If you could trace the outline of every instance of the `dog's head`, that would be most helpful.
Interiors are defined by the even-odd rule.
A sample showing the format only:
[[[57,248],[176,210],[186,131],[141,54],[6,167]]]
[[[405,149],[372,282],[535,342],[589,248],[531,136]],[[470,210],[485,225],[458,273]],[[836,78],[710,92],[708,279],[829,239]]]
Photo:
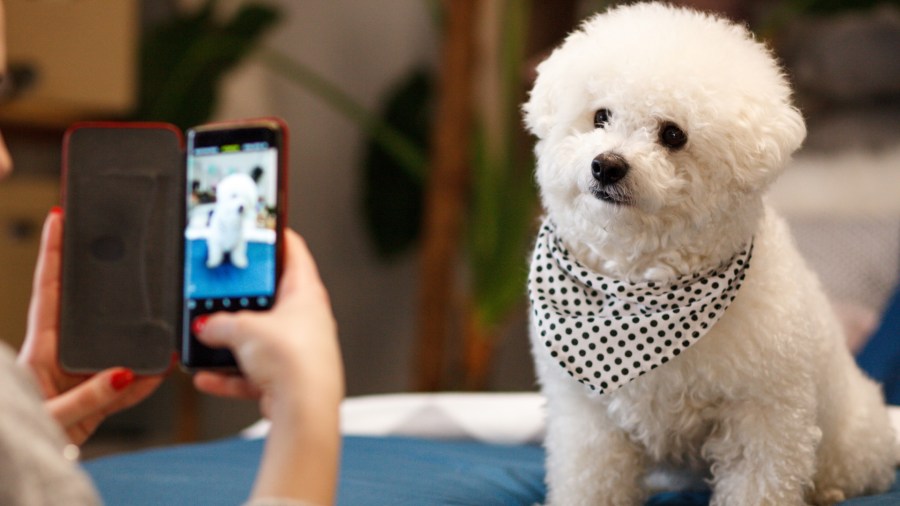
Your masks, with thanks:
[[[538,76],[524,109],[526,126],[538,138],[536,174],[545,207],[552,217],[583,223],[585,228],[617,221],[639,226],[651,220],[679,220],[696,225],[714,213],[719,215],[763,191],[805,137],[805,126],[799,111],[791,105],[791,90],[774,58],[746,29],[710,15],[659,4],[641,4],[616,8],[589,19],[538,67]]]
[[[255,181],[249,176],[245,174],[232,174],[222,179],[216,187],[216,212],[222,214],[221,218],[229,217],[234,220],[248,220],[255,219],[255,211],[258,198],[258,189]]]

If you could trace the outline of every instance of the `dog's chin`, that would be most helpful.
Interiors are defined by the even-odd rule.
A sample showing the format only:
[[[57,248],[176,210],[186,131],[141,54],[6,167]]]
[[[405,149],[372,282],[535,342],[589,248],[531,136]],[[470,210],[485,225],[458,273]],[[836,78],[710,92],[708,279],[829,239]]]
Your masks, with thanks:
[[[630,196],[629,196],[616,187],[610,188],[602,188],[598,185],[593,185],[588,189],[592,195],[599,200],[605,203],[617,206],[632,206],[634,203]]]

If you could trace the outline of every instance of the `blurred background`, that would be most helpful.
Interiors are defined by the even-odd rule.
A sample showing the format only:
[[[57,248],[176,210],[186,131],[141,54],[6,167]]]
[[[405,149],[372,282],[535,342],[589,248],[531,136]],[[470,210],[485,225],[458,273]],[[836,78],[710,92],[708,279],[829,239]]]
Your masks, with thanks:
[[[66,127],[77,120],[151,120],[172,122],[182,129],[208,121],[277,115],[290,124],[290,225],[307,238],[329,291],[340,328],[349,395],[436,390],[535,390],[528,344],[524,287],[531,236],[540,213],[532,182],[532,140],[522,131],[519,110],[538,61],[586,16],[615,2],[576,0],[383,0],[378,2],[302,0],[6,0],[10,80],[0,90],[0,125],[17,166],[14,176],[0,185],[0,336],[17,348],[21,341],[41,223],[48,209],[58,202],[61,140]],[[863,344],[897,281],[900,262],[900,45],[900,3],[896,0],[698,0],[675,2],[717,12],[746,24],[779,55],[795,86],[797,103],[808,120],[809,136],[791,168],[772,190],[772,202],[788,216],[801,249],[821,277],[848,326],[853,347]],[[232,435],[258,418],[256,404],[212,399],[193,392],[185,375],[176,371],[160,391],[145,403],[108,421],[84,451],[89,455],[148,445]]]

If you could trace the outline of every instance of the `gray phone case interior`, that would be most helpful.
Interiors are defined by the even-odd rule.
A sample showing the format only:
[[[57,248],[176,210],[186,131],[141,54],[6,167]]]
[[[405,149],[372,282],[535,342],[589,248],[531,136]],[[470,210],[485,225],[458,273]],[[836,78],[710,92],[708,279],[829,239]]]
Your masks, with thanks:
[[[183,227],[183,181],[184,159],[179,135],[173,130],[157,128],[84,127],[71,131],[67,140],[65,176],[63,257],[60,323],[60,362],[65,369],[74,372],[92,372],[115,366],[126,366],[140,374],[160,373],[168,368],[175,348],[180,318],[180,234]]]

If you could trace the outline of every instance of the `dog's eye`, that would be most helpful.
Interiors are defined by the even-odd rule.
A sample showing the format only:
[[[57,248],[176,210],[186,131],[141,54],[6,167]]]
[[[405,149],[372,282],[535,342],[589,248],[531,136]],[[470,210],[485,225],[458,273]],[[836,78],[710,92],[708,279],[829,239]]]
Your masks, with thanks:
[[[594,124],[595,128],[604,128],[608,123],[612,114],[608,109],[603,108],[596,111],[594,118]]]
[[[664,146],[670,149],[675,150],[682,148],[687,143],[687,136],[684,131],[675,124],[670,122],[666,122],[661,126],[659,135],[660,141]]]

